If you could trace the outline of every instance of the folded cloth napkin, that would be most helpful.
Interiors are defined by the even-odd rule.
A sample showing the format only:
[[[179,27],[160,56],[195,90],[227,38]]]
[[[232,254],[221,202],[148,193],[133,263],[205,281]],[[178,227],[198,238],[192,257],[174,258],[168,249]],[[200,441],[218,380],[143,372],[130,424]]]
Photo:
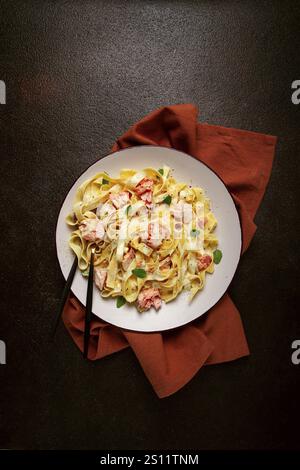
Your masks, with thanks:
[[[256,229],[253,219],[263,196],[271,171],[276,141],[276,137],[240,130],[205,124],[197,123],[197,108],[189,103],[164,107],[150,114],[137,123],[118,139],[113,147],[113,151],[142,144],[168,146],[185,152],[204,162],[220,176],[233,196],[240,215],[243,238],[243,252],[247,249]],[[89,354],[89,359],[96,360],[130,346],[134,352],[159,398],[173,394],[186,384],[203,365],[230,361],[250,354],[239,312],[226,293],[215,306],[197,320],[185,326],[167,332],[144,333],[129,331],[110,325],[94,316],[92,321]],[[75,296],[70,296],[63,313],[63,320],[68,331],[79,348],[83,351],[84,309]]]

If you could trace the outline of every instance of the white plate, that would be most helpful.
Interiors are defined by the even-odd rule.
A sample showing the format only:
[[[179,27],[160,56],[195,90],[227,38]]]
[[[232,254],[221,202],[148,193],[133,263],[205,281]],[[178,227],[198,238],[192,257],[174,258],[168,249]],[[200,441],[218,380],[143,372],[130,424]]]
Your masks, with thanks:
[[[197,186],[203,187],[211,201],[213,211],[218,221],[216,232],[223,255],[221,263],[215,267],[215,274],[206,276],[206,284],[203,290],[199,292],[191,303],[188,302],[188,292],[183,292],[173,301],[164,305],[157,313],[153,308],[146,312],[140,314],[134,306],[125,305],[121,308],[116,308],[116,299],[103,299],[97,289],[94,290],[93,303],[93,313],[102,319],[117,326],[127,329],[146,332],[159,331],[175,328],[190,322],[207,312],[223,295],[228,287],[234,275],[239,261],[241,250],[241,231],[238,213],[232,198],[221,179],[207,166],[196,159],[182,152],[169,148],[154,146],[138,146],[113,153],[98,161],[86,170],[75,183],[69,192],[62,206],[58,219],[56,234],[57,255],[63,275],[66,279],[70,270],[74,257],[68,243],[71,230],[65,223],[66,216],[71,212],[76,190],[80,184],[98,172],[105,171],[112,176],[117,176],[122,168],[142,169],[149,166],[160,168],[165,164],[172,168],[174,177],[178,180]],[[85,304],[87,281],[77,269],[72,286],[72,291],[82,304]]]

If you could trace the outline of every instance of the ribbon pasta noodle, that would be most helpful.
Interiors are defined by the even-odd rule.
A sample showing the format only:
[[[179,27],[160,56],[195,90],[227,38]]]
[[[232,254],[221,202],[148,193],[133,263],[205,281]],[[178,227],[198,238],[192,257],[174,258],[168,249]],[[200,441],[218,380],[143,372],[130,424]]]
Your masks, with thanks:
[[[156,309],[160,308],[163,301],[167,303],[173,300],[184,290],[189,291],[189,299],[192,300],[196,294],[204,288],[206,275],[214,273],[214,251],[219,244],[215,232],[217,221],[211,209],[210,201],[202,187],[192,187],[184,182],[178,182],[172,175],[169,167],[164,166],[160,169],[146,168],[141,171],[132,169],[122,169],[118,178],[112,178],[105,172],[97,174],[80,185],[77,190],[72,212],[65,220],[72,230],[69,244],[78,259],[78,265],[83,275],[87,277],[92,247],[95,248],[94,265],[94,280],[103,297],[115,297],[131,304],[135,303],[139,311],[147,310],[152,306]]]

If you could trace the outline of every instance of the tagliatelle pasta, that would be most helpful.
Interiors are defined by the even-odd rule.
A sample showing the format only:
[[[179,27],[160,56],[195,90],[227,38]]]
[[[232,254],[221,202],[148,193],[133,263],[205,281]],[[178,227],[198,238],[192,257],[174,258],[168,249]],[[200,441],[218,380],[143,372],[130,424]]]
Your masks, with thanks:
[[[83,275],[87,276],[92,248],[95,248],[94,265],[94,280],[103,297],[118,297],[118,307],[127,302],[136,304],[139,311],[147,310],[152,306],[156,309],[160,308],[162,301],[169,302],[176,298],[184,289],[190,292],[190,301],[204,287],[206,273],[212,274],[214,270],[214,258],[220,260],[220,251],[216,249],[218,245],[218,240],[214,233],[217,223],[216,218],[211,210],[210,201],[201,187],[193,187],[184,182],[178,182],[172,175],[169,167],[165,166],[159,169],[149,168],[139,171],[132,169],[122,169],[118,178],[113,178],[106,173],[100,173],[81,184],[77,191],[72,213],[68,216],[66,221],[73,229],[69,243],[78,259],[78,265]],[[218,257],[213,256],[218,251]]]

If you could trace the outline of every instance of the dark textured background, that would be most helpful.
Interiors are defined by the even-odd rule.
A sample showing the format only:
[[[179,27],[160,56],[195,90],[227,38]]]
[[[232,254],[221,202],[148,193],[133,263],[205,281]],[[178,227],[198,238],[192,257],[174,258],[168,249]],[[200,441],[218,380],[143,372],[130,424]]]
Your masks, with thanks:
[[[210,1],[14,1],[0,1],[0,78],[7,84],[7,104],[0,107],[1,203],[1,255],[0,338],[7,343],[7,365],[0,366],[1,386],[0,447],[12,448],[141,449],[212,449],[299,448],[299,419],[300,367],[291,364],[291,341],[300,338],[299,303],[296,292],[299,285],[298,252],[299,214],[296,207],[299,197],[299,107],[291,104],[291,82],[300,78],[300,2]],[[279,139],[270,183],[256,219],[259,229],[248,252],[243,256],[230,291],[241,313],[252,353],[250,357],[231,363],[203,368],[186,387],[173,396],[160,400],[156,397],[132,352],[128,350],[94,363],[85,362],[61,323],[54,344],[48,342],[63,283],[55,252],[54,232],[58,211],[68,189],[83,170],[108,152],[114,140],[133,123],[158,106],[191,101],[199,106],[201,121],[278,135]]]

